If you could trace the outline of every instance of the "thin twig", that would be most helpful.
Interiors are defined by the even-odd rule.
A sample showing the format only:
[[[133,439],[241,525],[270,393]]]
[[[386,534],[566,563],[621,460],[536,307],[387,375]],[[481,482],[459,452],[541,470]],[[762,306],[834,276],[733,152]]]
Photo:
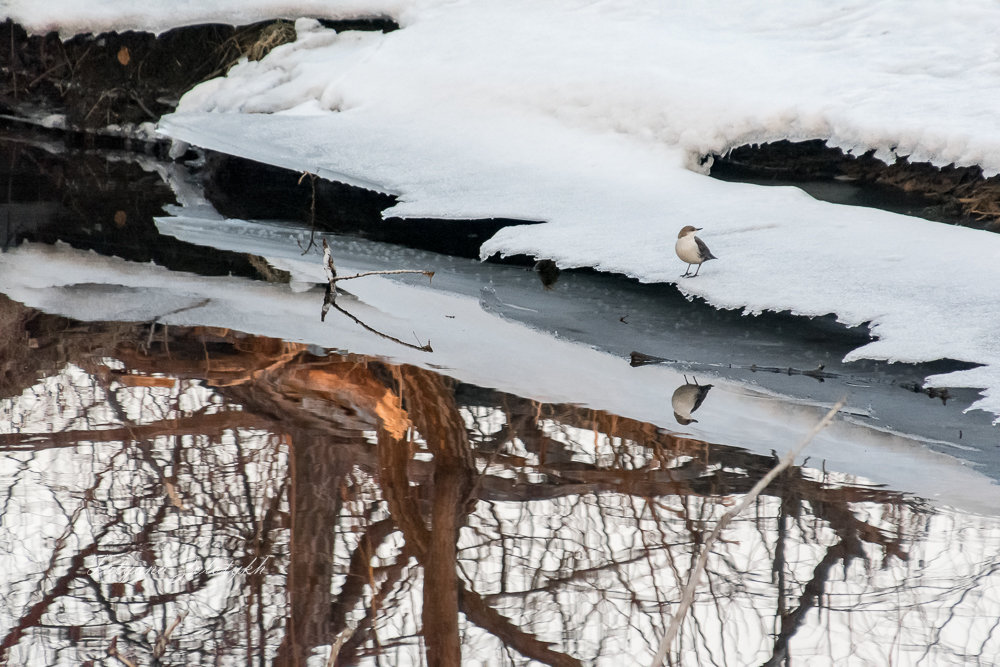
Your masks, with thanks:
[[[39,82],[57,69],[69,66],[68,62],[59,62],[49,68],[30,82],[27,86],[27,88],[32,88]],[[16,88],[15,93],[16,95]]]
[[[310,180],[311,189],[310,212],[309,217],[310,229],[309,242],[303,250],[302,255],[306,254],[312,249],[315,244],[316,220],[316,180],[317,176],[307,171],[303,171],[297,183],[300,185],[304,179],[308,176]]]
[[[405,274],[425,274],[429,279],[433,278],[434,272],[423,270],[389,270],[362,272],[354,275],[341,277],[337,274],[331,249],[325,237],[322,241],[323,253],[323,267],[325,276],[328,281],[321,314],[321,321],[325,321],[325,316],[331,306],[348,317],[367,330],[382,337],[410,348],[428,352],[433,351],[429,342],[421,345],[417,337],[417,345],[411,344],[390,335],[377,330],[368,325],[352,314],[345,310],[336,303],[337,291],[336,281],[345,280],[374,275]]]
[[[153,653],[154,658],[159,658],[164,655],[172,633],[187,615],[187,610],[181,614],[179,614],[163,634],[159,636],[156,640]]]
[[[331,304],[333,308],[345,315],[357,324],[366,330],[388,340],[392,341],[409,348],[426,352],[433,352],[429,341],[423,345],[415,345],[402,340],[373,328],[334,302]]]
[[[381,270],[377,271],[372,271],[364,272],[348,276],[334,277],[329,281],[332,283],[343,280],[347,280],[357,278],[373,275],[411,274],[421,274],[431,278],[435,275],[435,271],[419,270]]]
[[[162,320],[162,318],[202,307],[212,302],[210,298],[205,298],[195,303],[174,309],[160,314],[155,317],[151,322],[154,324]]]
[[[118,651],[117,642],[118,636],[113,637],[107,650],[107,655],[116,659],[127,667],[137,667],[136,663],[124,656]]]
[[[330,653],[325,664],[326,667],[333,667],[336,663],[344,643],[354,632],[354,628],[350,627],[347,627],[338,634],[331,646]]]
[[[129,93],[130,96],[136,103],[153,121],[157,121],[159,119],[159,115],[156,114],[147,107],[138,93],[133,90],[130,90]]]
[[[840,399],[797,446],[788,451],[776,465],[745,495],[741,501],[723,514],[712,531],[704,542],[696,564],[690,573],[678,607],[673,616],[669,627],[660,644],[656,655],[651,663],[651,667],[658,667],[662,665],[682,623],[694,601],[695,593],[700,579],[707,565],[707,561],[712,547],[730,521],[746,509],[773,480],[794,462],[798,455],[822,429],[829,425],[838,412],[846,403],[846,399]]]

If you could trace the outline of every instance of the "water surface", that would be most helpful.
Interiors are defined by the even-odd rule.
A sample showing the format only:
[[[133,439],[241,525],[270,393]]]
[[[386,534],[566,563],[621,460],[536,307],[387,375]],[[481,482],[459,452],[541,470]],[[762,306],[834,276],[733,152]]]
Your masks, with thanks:
[[[0,305],[0,487],[0,652],[9,664],[648,664],[674,615],[694,560],[717,521],[839,397],[849,392],[848,410],[712,544],[707,570],[670,656],[678,665],[991,664],[997,652],[999,523],[995,515],[995,433],[987,416],[962,413],[972,396],[956,391],[945,400],[906,389],[929,369],[839,361],[866,333],[782,316],[747,318],[686,302],[667,286],[640,286],[612,276],[565,274],[548,290],[528,268],[493,265],[332,235],[341,271],[424,267],[436,276],[352,280],[323,321],[320,257],[302,223],[222,223],[199,195],[197,181],[180,167],[122,154],[74,153],[35,141],[5,142],[8,191]],[[632,368],[632,350],[671,361]],[[829,378],[792,373],[821,365]]]

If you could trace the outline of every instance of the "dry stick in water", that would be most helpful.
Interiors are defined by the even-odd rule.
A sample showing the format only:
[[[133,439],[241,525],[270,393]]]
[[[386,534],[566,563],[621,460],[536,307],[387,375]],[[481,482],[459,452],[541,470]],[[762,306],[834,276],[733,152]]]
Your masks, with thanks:
[[[747,508],[774,479],[793,463],[796,457],[822,429],[829,425],[838,412],[846,404],[846,399],[840,399],[797,446],[787,452],[782,458],[744,497],[740,502],[725,512],[705,541],[694,568],[690,573],[682,595],[680,603],[672,618],[666,633],[660,643],[658,651],[651,664],[652,667],[661,667],[684,619],[693,603],[697,586],[707,564],[708,557],[712,547],[730,521]]]
[[[302,253],[303,256],[315,245],[316,219],[315,213],[316,209],[316,175],[306,171],[304,171],[298,180],[297,184],[301,184],[307,175],[309,177],[312,190],[311,194],[310,213],[310,232],[309,241]]]
[[[385,270],[369,271],[347,276],[338,276],[334,263],[331,249],[325,237],[322,241],[323,253],[323,265],[325,276],[328,281],[331,288],[334,288],[336,282],[343,280],[348,280],[373,275],[417,274],[421,274],[426,276],[431,280],[435,274],[435,271],[423,270]]]
[[[342,280],[346,280],[373,275],[413,274],[421,274],[426,276],[429,278],[433,278],[435,272],[426,270],[380,270],[376,271],[370,271],[348,276],[330,278],[331,284]]]
[[[435,272],[424,270],[389,270],[364,272],[349,276],[338,276],[333,259],[332,252],[325,237],[322,241],[323,253],[323,267],[325,276],[328,281],[328,287],[321,318],[324,319],[329,307],[331,306],[351,319],[365,329],[375,334],[410,348],[428,352],[433,352],[429,342],[424,345],[419,345],[419,339],[417,345],[407,343],[397,338],[379,331],[368,325],[355,316],[336,304],[336,281],[352,279],[372,275],[384,275],[413,273],[426,275],[431,280]]]
[[[379,336],[409,348],[427,352],[433,352],[430,341],[426,344],[419,344],[419,338],[416,345],[402,340],[373,328],[352,314],[335,303],[331,303],[333,308],[345,315],[357,324],[366,330]]]
[[[154,647],[153,656],[158,659],[164,655],[170,640],[170,636],[172,633],[187,615],[187,610],[181,614],[179,614],[165,632],[161,635],[157,637]]]

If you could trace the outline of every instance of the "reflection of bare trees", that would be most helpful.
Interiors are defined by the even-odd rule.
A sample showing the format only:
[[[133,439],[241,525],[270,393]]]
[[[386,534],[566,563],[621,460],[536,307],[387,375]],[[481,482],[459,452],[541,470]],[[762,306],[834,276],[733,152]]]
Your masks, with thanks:
[[[158,328],[154,337],[146,325],[84,325],[30,311],[8,301],[0,304],[15,326],[0,344],[6,364],[2,381],[4,430],[0,532],[0,566],[6,591],[0,601],[0,652],[10,664],[105,661],[109,651],[134,664],[193,664],[237,661],[261,664],[373,664],[377,654],[389,664],[457,665],[464,661],[569,665],[649,660],[664,630],[696,553],[734,496],[744,495],[773,464],[772,458],[681,437],[649,424],[578,406],[546,404],[462,384],[427,370],[348,355],[317,356],[301,345],[206,328]],[[960,557],[950,552],[940,533],[993,525],[989,521],[932,512],[893,493],[811,469],[792,467],[723,532],[676,647],[684,664],[787,664],[793,656],[836,658],[849,650],[869,658],[988,655],[999,646],[994,626],[969,630],[967,647],[952,630],[983,609],[981,600],[997,583],[995,540],[966,544]],[[948,586],[940,615],[929,608],[949,567],[964,573]]]

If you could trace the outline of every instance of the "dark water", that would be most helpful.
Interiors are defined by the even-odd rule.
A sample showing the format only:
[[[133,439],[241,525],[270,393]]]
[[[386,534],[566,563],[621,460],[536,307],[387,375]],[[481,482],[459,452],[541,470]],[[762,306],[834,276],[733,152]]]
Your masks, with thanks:
[[[0,295],[0,657],[8,664],[279,664],[283,665],[534,664],[649,664],[674,616],[695,559],[718,521],[777,461],[766,449],[747,447],[778,427],[731,415],[727,442],[700,438],[678,420],[652,422],[615,411],[469,384],[430,361],[421,365],[198,322],[71,318]],[[992,664],[1000,653],[1000,525],[986,497],[975,509],[951,507],[811,460],[787,469],[711,545],[706,571],[669,656],[681,665]],[[170,271],[234,277],[235,285],[281,279],[258,255],[228,252],[160,235],[152,217],[177,197],[162,177],[169,166],[102,154],[73,154],[7,141],[6,247],[16,254],[25,242],[62,243]],[[637,304],[670,297],[606,278],[565,279],[546,291],[530,272],[495,273],[482,308],[514,317],[517,279],[529,282],[549,301],[575,293],[596,313],[598,301]],[[786,319],[763,319],[747,326],[750,347],[802,366],[801,348],[829,348],[833,362],[857,335],[822,324],[792,330]],[[740,399],[741,391],[701,363],[698,385],[685,386],[703,422],[726,417],[712,410]],[[939,400],[893,387],[885,392],[918,411],[951,410]],[[835,442],[874,442],[867,416],[856,426],[839,426]],[[752,398],[770,411],[791,416],[795,400],[772,398],[776,383]],[[735,330],[740,318],[704,310],[706,331]],[[885,466],[921,458],[917,438]],[[904,370],[862,369],[889,387]],[[840,380],[784,375],[785,380],[825,387]],[[112,278],[102,288],[110,301],[122,299],[137,286],[115,290]],[[982,434],[990,429],[973,419],[948,426]],[[536,326],[560,329],[569,309]],[[637,312],[631,321],[666,335]],[[442,290],[465,279],[444,272]],[[772,449],[783,452],[791,443],[775,435]],[[318,320],[322,292],[310,293]],[[89,285],[73,285],[82,299]]]

